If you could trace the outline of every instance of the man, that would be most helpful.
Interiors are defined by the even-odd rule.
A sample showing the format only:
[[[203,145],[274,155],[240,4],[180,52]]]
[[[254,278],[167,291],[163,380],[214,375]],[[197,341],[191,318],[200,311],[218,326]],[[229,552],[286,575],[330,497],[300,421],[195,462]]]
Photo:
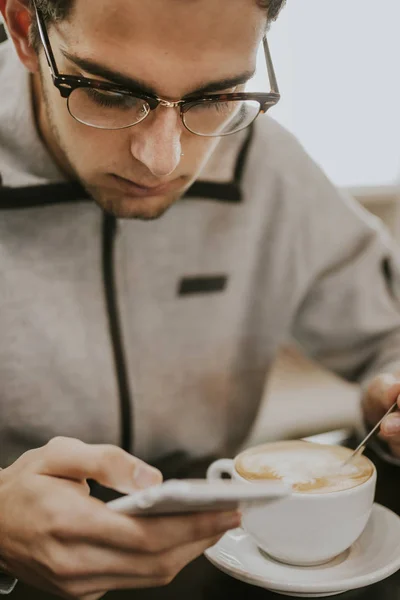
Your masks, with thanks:
[[[158,482],[161,474],[150,467],[166,457],[185,456],[195,459],[235,452],[245,438],[257,414],[267,372],[282,341],[293,335],[309,353],[343,377],[363,382],[366,427],[380,418],[399,394],[400,325],[398,251],[379,223],[350,200],[338,193],[290,135],[266,116],[255,117],[275,104],[279,97],[268,47],[264,43],[271,93],[243,97],[268,21],[276,18],[284,0],[112,0],[0,0],[0,6],[12,41],[0,47],[0,169],[3,185],[0,197],[0,263],[2,287],[0,305],[1,456],[0,491],[0,567],[7,574],[68,598],[98,598],[110,589],[163,585],[239,520],[236,514],[140,521],[113,514],[88,494],[87,478],[123,493]],[[394,413],[382,425],[383,453],[393,463],[400,454],[400,418]]]

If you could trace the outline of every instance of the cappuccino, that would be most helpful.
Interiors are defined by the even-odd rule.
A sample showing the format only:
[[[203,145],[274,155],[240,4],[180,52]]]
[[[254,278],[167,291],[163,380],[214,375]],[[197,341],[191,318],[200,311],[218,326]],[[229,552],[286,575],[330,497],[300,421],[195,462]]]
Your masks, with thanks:
[[[367,481],[372,475],[374,471],[372,463],[364,456],[357,456],[343,468],[343,464],[353,451],[339,446],[330,446],[301,441],[289,441],[262,445],[242,453],[235,459],[235,467],[238,474],[246,480],[280,480],[291,485],[295,492],[310,494],[336,492],[355,487]]]

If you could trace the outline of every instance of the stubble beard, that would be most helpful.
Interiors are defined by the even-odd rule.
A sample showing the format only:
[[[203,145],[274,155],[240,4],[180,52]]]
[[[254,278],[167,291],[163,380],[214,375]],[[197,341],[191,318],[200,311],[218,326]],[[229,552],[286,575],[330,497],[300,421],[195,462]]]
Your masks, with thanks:
[[[109,214],[118,218],[129,219],[133,219],[145,221],[151,221],[156,220],[163,216],[172,206],[182,198],[183,193],[161,197],[158,197],[157,204],[152,203],[152,198],[126,198],[101,195],[97,192],[97,199],[96,196],[96,189],[88,187],[88,191],[99,206]]]
[[[163,197],[159,197],[157,203],[151,202],[152,198],[127,198],[112,192],[103,191],[98,187],[87,182],[80,177],[74,165],[67,148],[63,141],[52,107],[46,88],[42,72],[40,72],[40,76],[43,100],[46,118],[52,135],[59,150],[59,157],[58,164],[62,163],[62,170],[66,173],[68,177],[78,182],[100,208],[109,214],[117,218],[128,219],[135,219],[145,221],[152,221],[157,219],[164,215],[172,205],[179,201],[182,197],[189,185],[179,193]]]

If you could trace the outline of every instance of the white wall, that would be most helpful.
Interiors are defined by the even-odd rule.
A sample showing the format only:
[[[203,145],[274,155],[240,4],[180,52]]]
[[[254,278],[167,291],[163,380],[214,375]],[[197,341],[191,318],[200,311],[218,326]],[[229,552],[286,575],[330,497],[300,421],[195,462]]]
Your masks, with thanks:
[[[398,181],[400,170],[400,0],[287,0],[287,5],[277,22],[272,25],[269,35],[271,50],[282,95],[281,103],[269,113],[296,134],[308,151],[321,165],[336,184],[344,186],[376,186],[389,185]],[[262,61],[255,87],[265,90],[265,67]]]

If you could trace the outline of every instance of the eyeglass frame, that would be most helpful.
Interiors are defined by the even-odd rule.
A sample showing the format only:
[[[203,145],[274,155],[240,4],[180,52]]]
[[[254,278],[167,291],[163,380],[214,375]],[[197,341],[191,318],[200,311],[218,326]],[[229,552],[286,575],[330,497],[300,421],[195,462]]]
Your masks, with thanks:
[[[132,124],[117,128],[99,128],[105,130],[120,130],[132,127],[144,121],[150,113],[160,106],[171,108],[179,108],[181,120],[184,126],[190,133],[203,137],[218,137],[235,134],[240,130],[224,134],[213,135],[196,133],[187,126],[184,119],[184,115],[193,105],[217,102],[244,101],[248,100],[258,102],[260,107],[258,113],[251,122],[242,129],[249,127],[261,114],[265,114],[269,109],[277,104],[281,98],[266,34],[263,38],[263,44],[271,91],[270,93],[243,92],[219,94],[211,94],[204,96],[193,95],[177,101],[169,101],[158,96],[145,94],[116,83],[110,83],[90,78],[71,75],[64,75],[59,72],[43,15],[37,6],[36,0],[32,0],[37,22],[40,37],[52,78],[53,84],[59,91],[62,98],[68,100],[71,94],[78,88],[88,88],[130,96],[147,102],[150,110],[143,119]],[[74,119],[81,123],[71,112],[68,104],[68,111]],[[88,127],[97,128],[94,124],[82,123]]]

